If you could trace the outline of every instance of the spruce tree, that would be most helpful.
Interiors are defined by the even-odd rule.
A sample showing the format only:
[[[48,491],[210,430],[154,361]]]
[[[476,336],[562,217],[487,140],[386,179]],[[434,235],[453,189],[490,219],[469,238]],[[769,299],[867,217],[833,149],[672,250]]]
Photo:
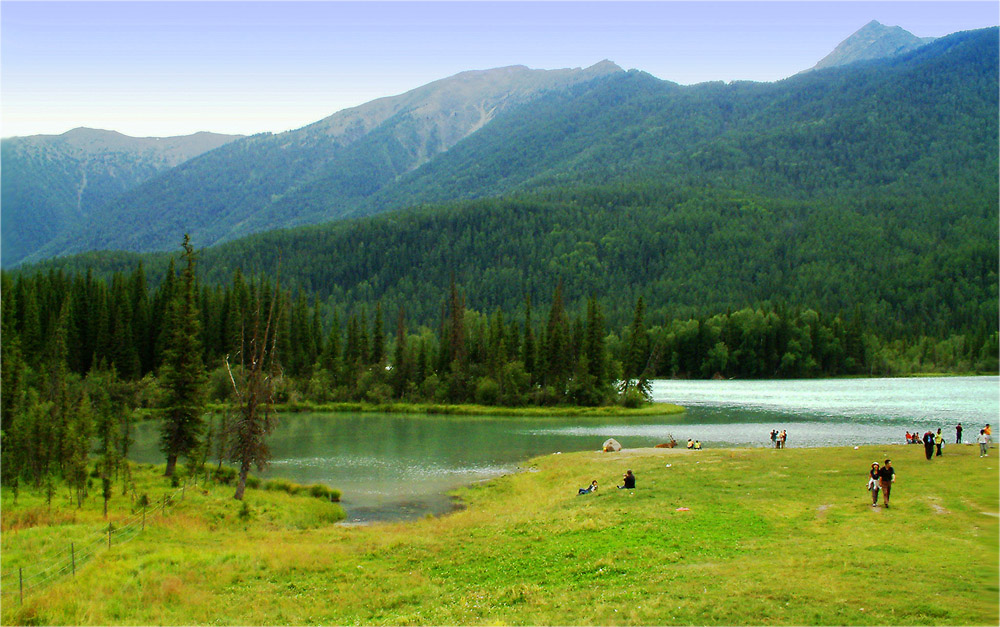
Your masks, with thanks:
[[[162,407],[164,414],[161,436],[161,448],[167,457],[165,476],[172,476],[179,456],[189,454],[197,448],[201,436],[204,405],[203,385],[205,378],[200,341],[200,323],[197,307],[197,287],[195,273],[195,253],[187,234],[184,235],[182,259],[185,265],[174,296],[168,307],[168,317],[164,331],[164,362],[161,368],[161,380],[165,393]]]

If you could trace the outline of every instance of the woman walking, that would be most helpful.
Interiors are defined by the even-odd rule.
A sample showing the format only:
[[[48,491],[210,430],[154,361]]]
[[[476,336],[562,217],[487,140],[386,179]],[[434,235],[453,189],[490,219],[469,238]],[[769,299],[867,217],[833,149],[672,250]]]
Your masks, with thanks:
[[[870,492],[872,496],[872,507],[877,507],[878,497],[880,489],[880,476],[879,472],[880,470],[878,462],[873,462],[871,466],[867,488]]]

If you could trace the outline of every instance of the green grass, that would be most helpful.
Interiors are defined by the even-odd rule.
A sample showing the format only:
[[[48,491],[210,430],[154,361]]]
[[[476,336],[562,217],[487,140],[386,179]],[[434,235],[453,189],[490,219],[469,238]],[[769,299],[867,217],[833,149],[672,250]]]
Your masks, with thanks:
[[[925,461],[921,448],[889,445],[882,447],[798,449],[631,450],[609,454],[591,452],[546,456],[524,464],[526,471],[458,491],[467,508],[448,516],[354,528],[311,519],[331,504],[278,491],[248,491],[249,516],[242,517],[228,489],[212,488],[178,503],[131,542],[102,553],[70,577],[30,595],[18,606],[16,590],[3,589],[3,624],[723,624],[956,625],[998,623],[998,457],[978,458],[978,446],[949,446],[943,457]],[[39,509],[24,493],[15,507],[3,493],[3,574],[50,546],[65,542],[74,529],[103,524],[100,518],[65,507],[65,501],[27,527],[24,512]],[[873,509],[864,486],[870,461],[891,456],[898,473],[890,509]],[[613,488],[627,467],[636,471],[639,489],[627,491]],[[602,487],[596,494],[578,497],[575,493],[595,478]]]

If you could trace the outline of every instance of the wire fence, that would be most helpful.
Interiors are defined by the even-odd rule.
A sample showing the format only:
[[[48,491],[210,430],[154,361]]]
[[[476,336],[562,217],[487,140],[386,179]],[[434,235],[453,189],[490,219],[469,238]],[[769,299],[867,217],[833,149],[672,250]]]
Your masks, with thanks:
[[[144,506],[140,512],[124,520],[110,523],[88,536],[83,543],[70,542],[68,547],[56,551],[44,559],[36,559],[28,566],[23,566],[0,573],[0,594],[15,596],[23,603],[24,594],[36,591],[69,574],[75,575],[77,569],[95,556],[112,548],[127,543],[139,536],[145,529],[147,518],[163,512],[179,498],[183,498],[184,491],[187,486],[183,486],[171,494],[164,495],[162,499],[148,506]]]

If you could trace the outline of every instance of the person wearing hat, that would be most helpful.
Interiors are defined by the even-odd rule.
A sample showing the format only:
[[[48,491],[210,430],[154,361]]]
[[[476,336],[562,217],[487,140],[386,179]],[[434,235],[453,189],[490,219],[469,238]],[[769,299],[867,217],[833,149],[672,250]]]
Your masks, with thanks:
[[[895,480],[894,473],[890,459],[886,459],[883,466],[879,470],[880,487],[882,491],[885,508],[889,509],[889,502],[891,487]]]
[[[877,505],[880,486],[880,473],[879,475],[880,468],[878,462],[872,462],[872,463],[869,475],[868,489],[871,493],[872,497],[872,507],[876,507]]]

